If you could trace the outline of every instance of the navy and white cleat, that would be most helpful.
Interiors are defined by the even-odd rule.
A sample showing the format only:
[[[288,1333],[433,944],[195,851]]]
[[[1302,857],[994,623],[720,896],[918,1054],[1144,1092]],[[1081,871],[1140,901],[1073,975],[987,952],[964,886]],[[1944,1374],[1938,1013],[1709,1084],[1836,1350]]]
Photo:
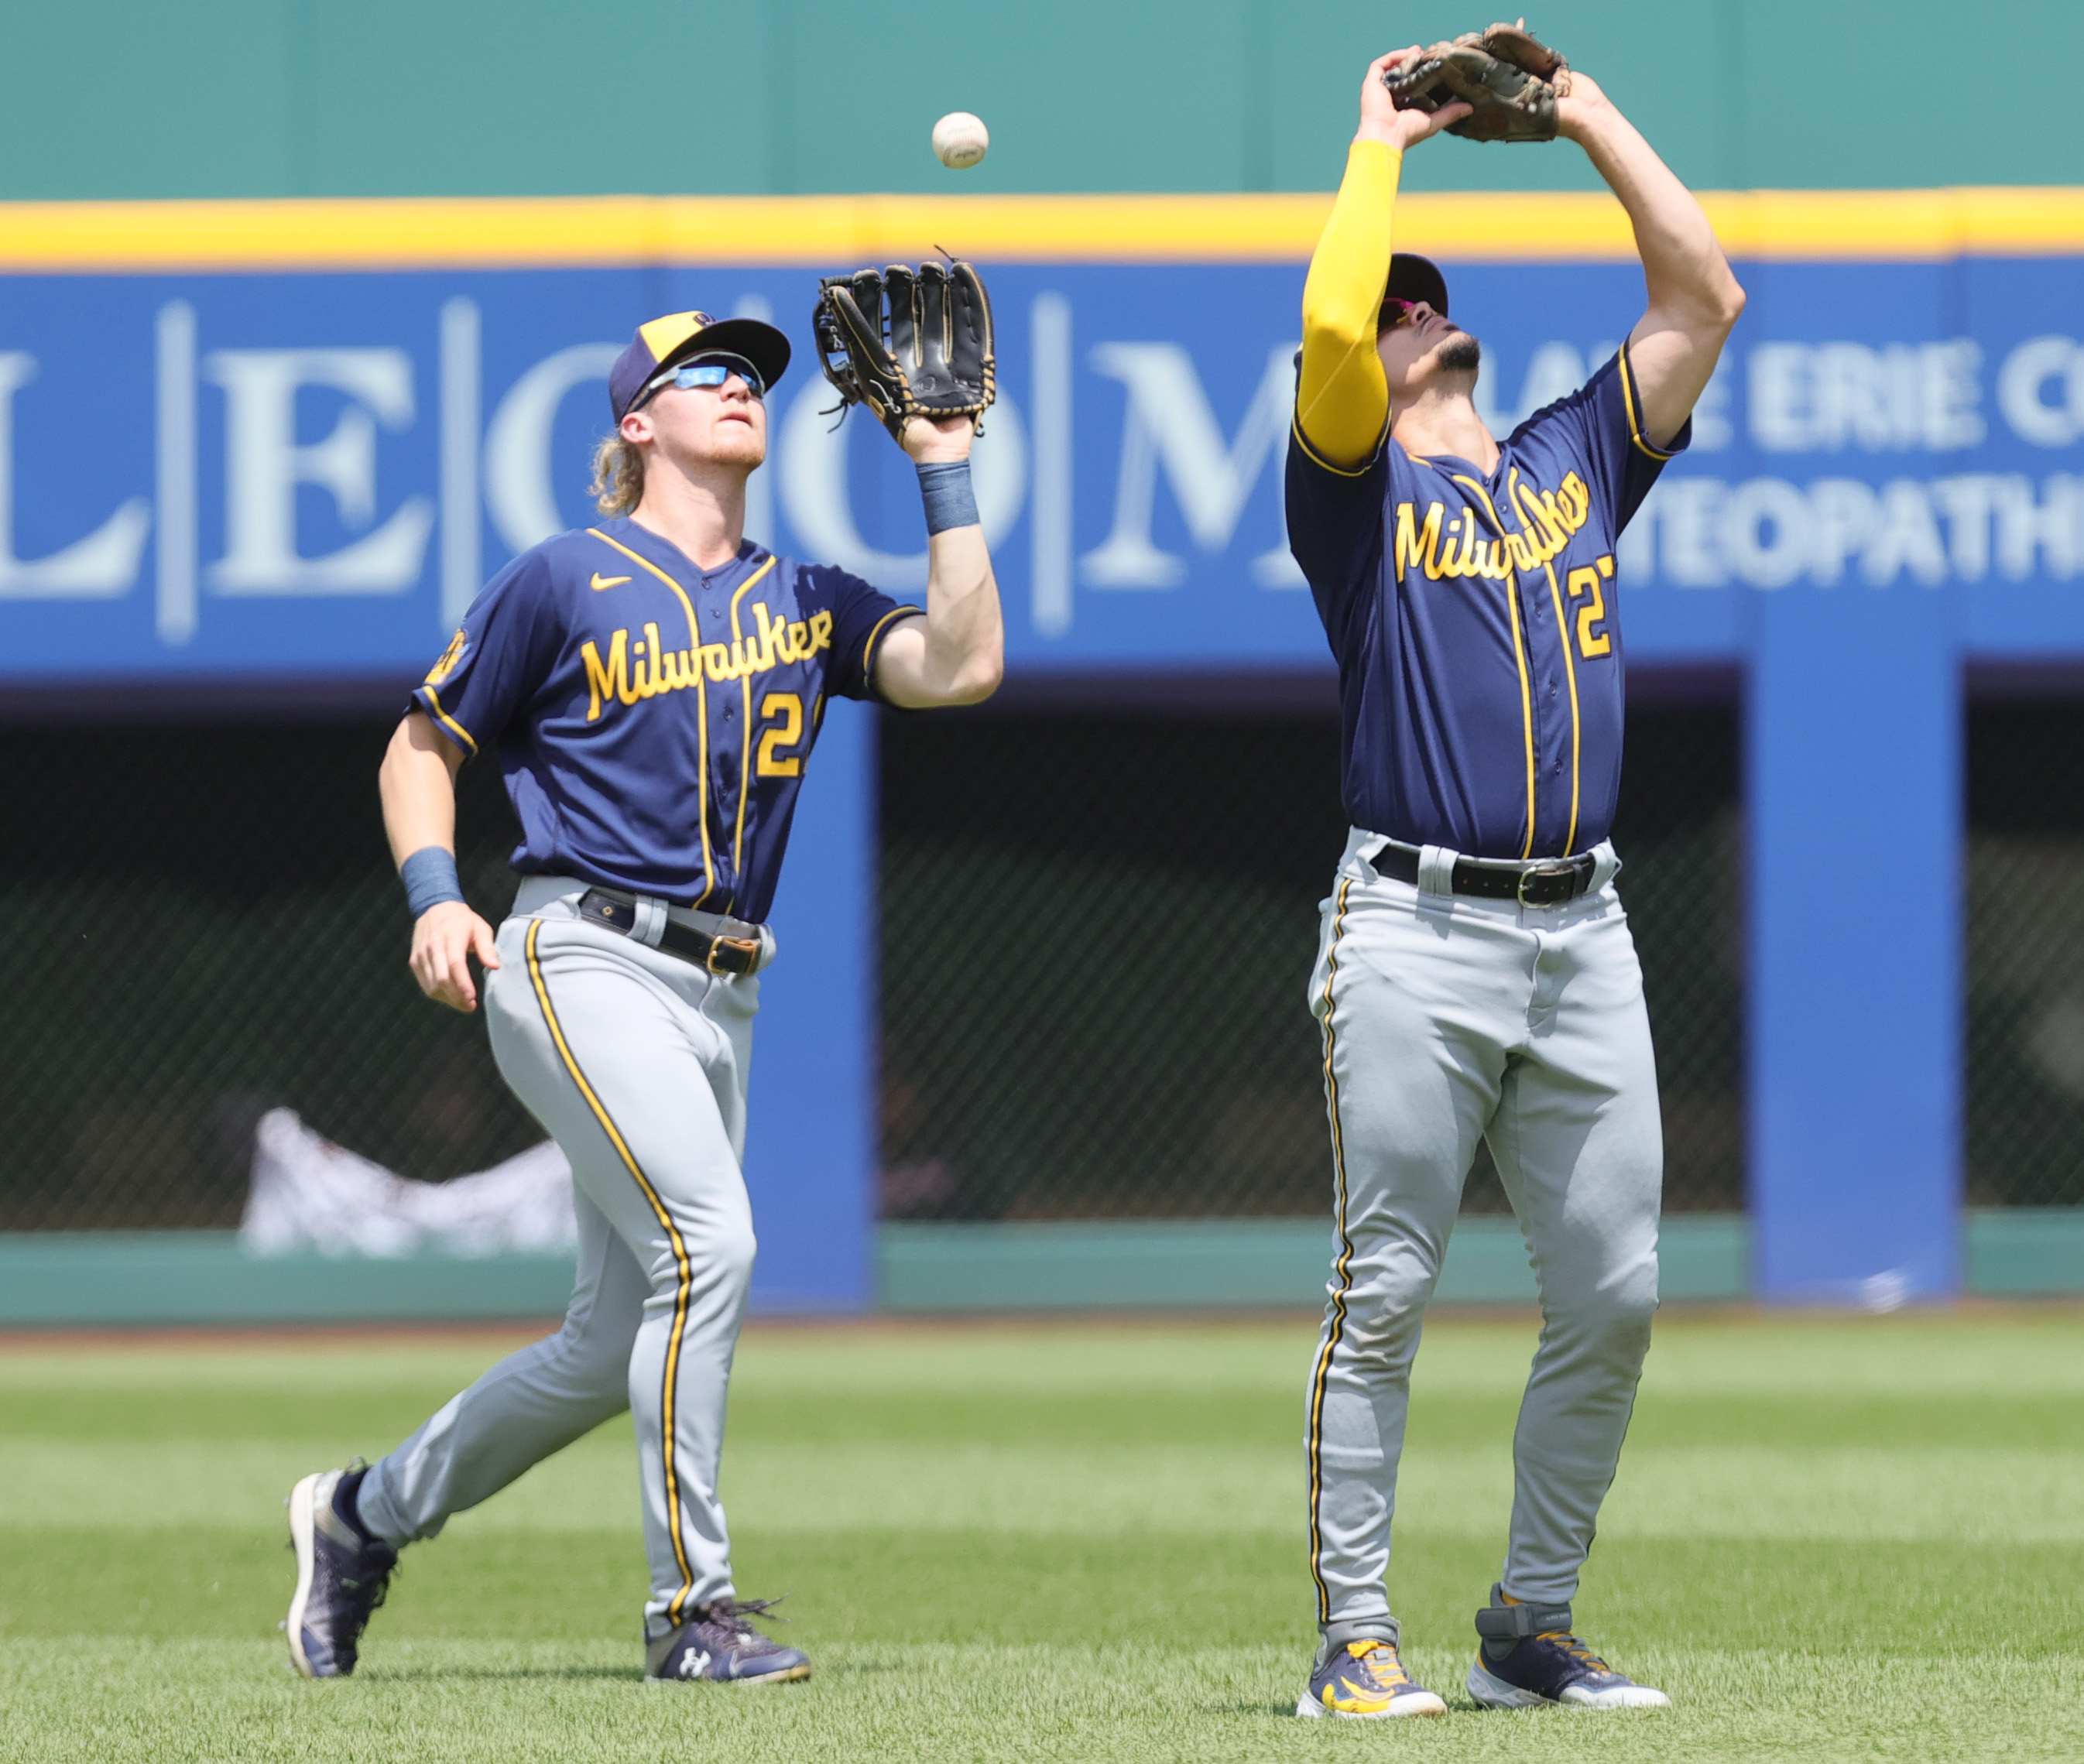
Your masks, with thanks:
[[[1494,1587],[1492,1605],[1476,1616],[1481,1643],[1466,1681],[1468,1691],[1479,1705],[1495,1708],[1523,1708],[1557,1705],[1596,1710],[1669,1708],[1670,1698],[1661,1690],[1639,1684],[1613,1669],[1572,1631],[1572,1617],[1568,1605],[1542,1606],[1512,1601]]]
[[[307,1678],[324,1678],[350,1675],[357,1663],[358,1639],[374,1610],[383,1602],[398,1558],[396,1550],[380,1540],[367,1538],[336,1508],[335,1496],[343,1477],[358,1471],[358,1466],[307,1475],[296,1484],[288,1500],[291,1541],[297,1559],[297,1582],[285,1624],[294,1669]]]
[[[725,1597],[701,1609],[677,1629],[646,1646],[646,1678],[659,1682],[714,1681],[747,1685],[769,1685],[807,1679],[811,1666],[803,1652],[779,1644],[756,1630],[749,1619],[769,1610],[776,1601],[737,1601]]]
[[[1413,1681],[1401,1663],[1397,1644],[1385,1639],[1360,1638],[1336,1647],[1321,1649],[1306,1692],[1294,1711],[1299,1717],[1380,1720],[1446,1715],[1444,1699]]]

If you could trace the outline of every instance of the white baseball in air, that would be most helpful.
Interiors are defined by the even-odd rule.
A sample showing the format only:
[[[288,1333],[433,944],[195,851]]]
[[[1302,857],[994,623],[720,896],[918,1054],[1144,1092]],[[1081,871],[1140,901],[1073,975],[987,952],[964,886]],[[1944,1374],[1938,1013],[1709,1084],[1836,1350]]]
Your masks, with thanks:
[[[985,158],[989,145],[989,131],[977,116],[963,111],[944,115],[934,126],[931,138],[933,150],[942,163],[951,169],[963,170],[975,166]]]

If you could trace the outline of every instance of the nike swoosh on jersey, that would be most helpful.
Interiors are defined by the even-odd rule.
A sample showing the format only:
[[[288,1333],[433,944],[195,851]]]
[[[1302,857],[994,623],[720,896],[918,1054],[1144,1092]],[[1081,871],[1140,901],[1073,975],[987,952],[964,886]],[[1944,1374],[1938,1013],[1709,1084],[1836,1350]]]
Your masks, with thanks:
[[[590,586],[593,590],[598,592],[628,582],[633,578],[626,575],[605,577],[596,572],[591,577]]]

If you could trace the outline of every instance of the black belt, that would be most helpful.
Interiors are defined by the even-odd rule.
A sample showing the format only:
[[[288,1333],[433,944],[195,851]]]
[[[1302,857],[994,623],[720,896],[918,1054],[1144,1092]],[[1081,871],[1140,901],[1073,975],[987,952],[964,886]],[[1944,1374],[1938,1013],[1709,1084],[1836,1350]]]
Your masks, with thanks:
[[[713,936],[667,919],[656,946],[712,973],[743,975],[756,971],[762,958],[763,941],[757,935],[748,939]],[[637,920],[635,903],[621,899],[597,888],[582,895],[578,907],[581,918],[627,935],[633,934]]]
[[[1597,862],[1590,853],[1569,858],[1534,861],[1523,867],[1503,867],[1457,860],[1451,872],[1451,887],[1455,894],[1491,899],[1513,899],[1527,907],[1546,907],[1574,900],[1588,891]],[[1416,885],[1419,874],[1419,853],[1398,846],[1389,844],[1369,860],[1378,875]]]

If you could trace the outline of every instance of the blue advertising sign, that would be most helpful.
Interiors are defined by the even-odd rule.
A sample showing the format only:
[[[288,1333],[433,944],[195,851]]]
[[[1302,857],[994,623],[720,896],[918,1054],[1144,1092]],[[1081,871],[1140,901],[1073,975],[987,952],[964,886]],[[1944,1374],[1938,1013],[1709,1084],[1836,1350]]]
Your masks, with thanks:
[[[588,456],[607,426],[604,374],[639,321],[687,307],[772,317],[792,335],[798,362],[771,402],[769,463],[752,479],[749,530],[778,550],[844,565],[901,594],[924,586],[924,531],[911,471],[872,423],[836,420],[807,334],[816,275],[923,250],[896,240],[975,238],[996,305],[1002,395],[976,451],[976,491],[1008,609],[1014,671],[1328,668],[1328,654],[1283,533],[1281,480],[1304,264],[1322,197],[1011,198],[905,208],[909,199],[619,199],[540,204],[133,205],[99,214],[52,204],[0,237],[0,683],[409,679],[434,659],[480,584],[518,551],[588,517]],[[1751,305],[1696,416],[1694,446],[1667,470],[1620,548],[1622,632],[1633,662],[1740,664],[1745,699],[1747,1153],[1761,1295],[1802,1301],[1891,1303],[1956,1288],[1960,1190],[1960,662],[2084,657],[2084,192],[1742,194],[1705,199],[1736,252]],[[868,1300],[873,1161],[874,719],[842,707],[828,726],[775,916],[803,959],[777,967],[761,1032],[778,1069],[817,1070],[828,1106],[756,1123],[747,1169],[763,1212],[762,1301],[800,1308]],[[1399,235],[1447,264],[1455,315],[1485,346],[1479,405],[1498,434],[1584,380],[1638,317],[1643,292],[1619,209],[1602,197],[1408,197]]]
[[[480,583],[517,551],[588,516],[588,455],[606,428],[605,369],[639,320],[687,305],[771,316],[792,335],[798,362],[773,403],[769,464],[754,479],[751,530],[780,550],[845,565],[900,594],[924,585],[924,535],[909,467],[870,422],[835,421],[807,333],[815,273],[803,268],[646,268],[5,277],[0,283],[0,676],[11,680],[407,672],[430,658]],[[1629,647],[1637,660],[1731,658],[1748,649],[1747,592],[1959,590],[1959,634],[1975,650],[2040,654],[2084,645],[2084,260],[1741,265],[1752,305],[1697,416],[1693,450],[1673,465],[1629,533],[1622,558]],[[1002,395],[977,451],[978,494],[1008,604],[1015,667],[1319,666],[1328,656],[1282,531],[1280,486],[1302,270],[1299,264],[987,264],[998,328]],[[1499,433],[1586,376],[1638,315],[1641,274],[1626,264],[1463,265],[1451,271],[1455,312],[1485,345],[1481,407]]]

